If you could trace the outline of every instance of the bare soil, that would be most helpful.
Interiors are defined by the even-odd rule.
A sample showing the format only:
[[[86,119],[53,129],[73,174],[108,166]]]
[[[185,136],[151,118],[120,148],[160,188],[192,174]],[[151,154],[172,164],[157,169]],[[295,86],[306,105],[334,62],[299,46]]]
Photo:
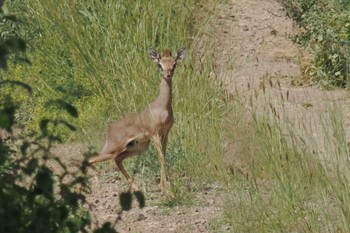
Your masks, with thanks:
[[[281,6],[274,0],[231,0],[227,5],[223,6],[220,18],[217,22],[218,42],[217,65],[219,69],[219,77],[224,83],[226,90],[234,96],[242,98],[243,102],[256,93],[261,103],[258,109],[266,105],[266,101],[274,107],[281,116],[295,127],[296,133],[307,140],[306,143],[320,155],[322,160],[327,160],[330,155],[323,144],[326,136],[332,135],[332,127],[328,127],[332,122],[330,118],[336,116],[342,121],[345,127],[345,137],[349,141],[350,133],[350,114],[348,93],[344,90],[335,90],[329,91],[316,87],[305,86],[299,87],[290,84],[301,78],[300,66],[306,53],[299,48],[291,41],[291,37],[299,30],[295,28],[291,19],[287,17]]]
[[[349,124],[349,102],[346,92],[341,90],[325,91],[310,87],[294,87],[290,85],[291,80],[300,75],[299,65],[300,51],[291,41],[289,36],[293,34],[293,23],[286,15],[281,6],[274,0],[230,0],[225,4],[220,6],[218,17],[215,21],[217,45],[216,52],[216,65],[218,69],[217,77],[224,83],[227,91],[233,95],[247,96],[255,87],[264,95],[269,97],[276,106],[283,100],[289,117],[297,123],[307,120],[311,123],[307,124],[318,143],[322,143],[324,134],[318,123],[323,112],[331,111],[329,104],[336,103],[342,105],[347,129]],[[122,177],[117,171],[111,176],[104,174],[102,170],[91,171],[92,178],[91,193],[86,196],[91,206],[94,220],[98,226],[107,221],[112,222],[118,232],[230,232],[231,228],[222,224],[223,214],[223,198],[226,192],[213,184],[206,187],[194,194],[193,205],[169,208],[162,205],[163,198],[158,190],[156,180],[148,182],[146,186],[146,208],[140,209],[136,204],[131,211],[120,213],[119,198],[119,193],[128,190]],[[72,156],[82,154],[85,148],[81,146],[63,146],[57,149],[57,153],[66,154]],[[261,83],[266,84],[265,92],[261,92]]]

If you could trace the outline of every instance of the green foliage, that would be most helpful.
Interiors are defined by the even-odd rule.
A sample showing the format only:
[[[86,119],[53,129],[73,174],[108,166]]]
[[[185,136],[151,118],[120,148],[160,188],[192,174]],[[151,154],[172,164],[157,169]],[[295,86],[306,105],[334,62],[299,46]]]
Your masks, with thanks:
[[[32,139],[18,128],[21,132],[15,136],[11,134],[16,125],[14,116],[19,105],[12,101],[11,96],[7,96],[1,104],[1,109],[0,130],[6,130],[10,135],[10,139],[0,138],[0,143],[1,147],[0,154],[0,186],[2,187],[0,191],[0,215],[1,221],[0,228],[0,232],[77,232],[85,229],[91,223],[89,212],[85,210],[81,209],[80,203],[84,202],[84,196],[77,195],[71,191],[73,185],[78,182],[78,177],[67,170],[65,166],[61,161],[59,157],[51,155],[50,150],[51,144],[58,140],[58,137],[52,134],[44,124],[42,127],[42,136]],[[61,174],[54,174],[49,167],[49,162],[54,162],[59,165],[64,172]],[[76,178],[68,183],[62,181],[69,175]]]
[[[298,24],[302,24],[302,20],[305,14],[309,12],[314,5],[315,5],[317,1],[315,0],[305,1],[307,0],[278,0],[278,1],[287,11],[288,15],[294,19]]]
[[[91,223],[91,218],[89,212],[81,207],[85,202],[85,197],[72,191],[76,184],[80,184],[83,180],[81,176],[77,176],[76,172],[73,172],[66,167],[60,158],[51,153],[51,145],[60,139],[51,132],[48,128],[48,124],[41,124],[41,135],[33,140],[30,135],[26,135],[22,129],[18,129],[13,116],[19,107],[9,98],[5,98],[5,102],[0,105],[1,109],[0,130],[6,130],[10,137],[9,139],[0,138],[0,184],[1,188],[0,193],[0,215],[1,221],[0,228],[0,232],[85,232]],[[56,164],[62,172],[58,173],[51,170],[52,164]],[[11,132],[14,128],[21,131],[14,136]],[[104,224],[103,229],[109,229],[109,232],[116,232]],[[73,105],[68,107],[73,110]]]
[[[312,64],[308,65],[303,71],[305,75],[310,77],[312,81],[322,84],[343,87],[349,87],[349,76],[350,36],[350,10],[348,1],[336,0],[322,0],[318,1],[300,0],[278,0],[287,10],[287,12],[304,31],[296,37],[296,41],[310,50],[312,55]]]
[[[0,232],[86,232],[91,223],[91,218],[89,212],[81,207],[85,202],[85,197],[72,191],[76,184],[80,184],[83,179],[67,168],[60,158],[51,153],[52,144],[61,140],[52,131],[49,126],[50,123],[56,126],[61,123],[71,130],[76,130],[70,123],[63,119],[51,120],[46,119],[41,121],[39,135],[29,135],[25,133],[25,129],[20,128],[15,119],[21,104],[14,100],[12,95],[3,91],[0,100],[0,214]],[[24,40],[16,37],[6,37],[6,33],[1,33],[0,48],[0,68],[6,69],[8,65],[8,60],[13,56],[14,61],[20,60],[15,55],[20,52],[24,52],[26,47]],[[0,79],[0,88],[8,88],[11,92],[16,86],[31,96],[32,88],[28,85],[20,81]],[[63,100],[47,101],[46,108],[54,106],[64,110],[74,117],[78,116],[76,108]],[[116,232],[110,225],[106,224],[100,229],[95,232]],[[58,173],[51,170],[52,164],[56,164],[63,172]],[[4,22],[11,17],[0,15],[0,21]],[[5,31],[1,27],[0,33]],[[19,132],[14,133],[14,129]]]
[[[165,206],[172,208],[178,206],[185,205],[189,206],[189,205],[193,204],[194,192],[191,187],[191,183],[190,180],[182,179],[175,179],[171,184],[171,190],[172,196],[169,197],[161,203]]]

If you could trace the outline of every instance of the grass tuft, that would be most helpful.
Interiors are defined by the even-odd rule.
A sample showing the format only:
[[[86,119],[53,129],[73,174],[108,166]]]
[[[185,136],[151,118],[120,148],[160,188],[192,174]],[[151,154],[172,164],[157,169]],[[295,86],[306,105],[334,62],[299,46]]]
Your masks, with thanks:
[[[307,119],[300,128],[293,118],[289,116],[290,112],[282,102],[283,98],[279,100],[272,100],[253,91],[249,102],[237,95],[233,104],[235,114],[230,121],[238,123],[228,125],[232,131],[227,133],[228,140],[234,142],[226,156],[228,158],[218,168],[221,172],[218,178],[223,185],[228,186],[227,197],[225,201],[225,211],[226,221],[232,226],[233,232],[347,232],[349,228],[349,211],[345,203],[349,196],[349,164],[347,160],[349,149],[345,138],[342,111],[337,105],[327,107],[330,111],[317,116],[320,120],[319,124],[323,124],[324,143],[317,141],[313,136],[312,128],[307,127]]]

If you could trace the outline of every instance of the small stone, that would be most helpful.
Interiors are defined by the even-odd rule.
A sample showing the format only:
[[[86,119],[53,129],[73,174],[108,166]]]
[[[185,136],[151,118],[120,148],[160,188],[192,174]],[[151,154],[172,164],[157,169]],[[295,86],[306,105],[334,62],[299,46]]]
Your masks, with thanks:
[[[141,221],[146,219],[147,217],[142,214],[139,214],[138,219],[137,217],[137,221]]]
[[[277,34],[277,30],[274,29],[270,31],[270,34],[276,36]]]

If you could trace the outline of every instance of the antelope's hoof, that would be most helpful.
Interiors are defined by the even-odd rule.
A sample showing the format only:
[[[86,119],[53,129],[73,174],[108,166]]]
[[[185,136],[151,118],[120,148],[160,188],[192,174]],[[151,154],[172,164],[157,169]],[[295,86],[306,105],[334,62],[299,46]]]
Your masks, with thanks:
[[[141,191],[137,185],[133,182],[130,184],[130,190],[132,193]]]
[[[174,195],[171,189],[171,186],[169,182],[167,181],[163,182],[162,181],[160,187],[162,194],[163,194],[170,198],[174,198]]]
[[[165,197],[171,199],[175,198],[175,196],[171,189],[169,188],[164,189],[166,190],[162,190],[163,195],[165,195]]]

